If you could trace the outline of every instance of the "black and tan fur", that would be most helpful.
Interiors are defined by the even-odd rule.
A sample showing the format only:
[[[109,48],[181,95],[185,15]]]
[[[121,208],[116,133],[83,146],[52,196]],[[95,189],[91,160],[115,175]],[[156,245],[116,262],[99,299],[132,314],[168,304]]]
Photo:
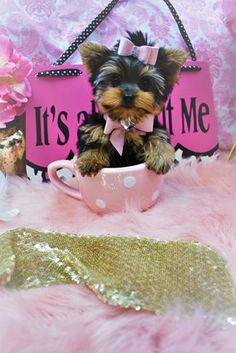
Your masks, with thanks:
[[[171,166],[174,159],[174,148],[170,145],[167,132],[161,128],[155,119],[153,132],[141,136],[131,130],[126,132],[126,139],[122,156],[121,157],[110,142],[110,137],[103,132],[105,125],[103,114],[107,114],[112,119],[128,123],[131,119],[134,124],[141,122],[149,114],[159,114],[163,108],[165,102],[179,76],[180,68],[188,55],[181,50],[160,48],[157,60],[155,65],[145,65],[133,56],[119,56],[116,52],[96,43],[87,43],[78,47],[84,64],[89,73],[95,99],[100,112],[92,115],[85,119],[78,132],[79,139],[78,144],[79,151],[77,165],[82,175],[96,175],[101,168],[108,167],[123,167],[145,162],[148,168],[159,174],[165,174]],[[129,33],[129,39],[137,46],[152,45],[140,31],[136,33]]]

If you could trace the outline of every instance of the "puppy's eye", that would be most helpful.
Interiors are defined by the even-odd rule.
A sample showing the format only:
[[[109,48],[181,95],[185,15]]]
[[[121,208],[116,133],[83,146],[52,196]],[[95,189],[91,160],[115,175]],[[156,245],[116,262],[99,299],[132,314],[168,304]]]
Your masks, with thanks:
[[[145,77],[143,77],[138,81],[138,85],[141,90],[146,91],[150,90],[150,82],[149,78]]]
[[[116,87],[120,85],[121,83],[121,78],[117,75],[113,75],[110,80],[113,87]]]

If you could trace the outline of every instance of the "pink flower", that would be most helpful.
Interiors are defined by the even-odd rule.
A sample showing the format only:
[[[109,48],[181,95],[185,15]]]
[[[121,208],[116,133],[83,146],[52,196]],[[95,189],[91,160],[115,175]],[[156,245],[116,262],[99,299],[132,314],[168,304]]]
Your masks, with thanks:
[[[225,15],[224,20],[228,28],[232,35],[236,36],[236,4],[235,0],[223,0],[223,10]]]
[[[6,35],[0,35],[0,128],[5,126],[6,123],[14,120],[16,115],[21,115],[24,111],[25,105],[28,101],[28,99],[31,95],[31,88],[29,82],[27,78],[31,72],[32,68],[32,64],[27,58],[22,55],[14,48],[12,43]]]

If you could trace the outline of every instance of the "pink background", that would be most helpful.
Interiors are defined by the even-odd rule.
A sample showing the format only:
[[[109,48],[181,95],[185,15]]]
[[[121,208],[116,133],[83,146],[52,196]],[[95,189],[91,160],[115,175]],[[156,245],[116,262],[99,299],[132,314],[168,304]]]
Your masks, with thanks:
[[[108,0],[90,0],[89,9],[85,0],[0,0],[0,7],[1,18],[0,23],[0,33],[8,35],[19,49],[37,65],[42,65],[51,63],[66,49],[68,45],[104,7],[108,4]],[[228,0],[183,0],[179,1],[173,0],[172,2],[183,21],[196,50],[199,60],[209,60],[213,84],[215,102],[219,128],[221,147],[229,147],[236,138],[236,38],[226,25],[223,3]],[[113,45],[120,36],[124,34],[126,30],[132,30],[141,29],[148,32],[154,37],[159,39],[158,45],[184,47],[184,44],[175,24],[166,6],[162,1],[152,0],[122,0],[120,2],[101,26],[90,36],[90,40],[102,41],[109,46]],[[74,63],[79,63],[79,54],[75,54],[69,62]]]

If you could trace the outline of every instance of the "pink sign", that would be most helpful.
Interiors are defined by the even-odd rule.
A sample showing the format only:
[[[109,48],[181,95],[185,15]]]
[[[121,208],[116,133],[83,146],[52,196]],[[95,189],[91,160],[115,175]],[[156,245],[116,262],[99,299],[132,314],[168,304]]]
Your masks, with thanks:
[[[95,110],[91,87],[88,81],[87,73],[82,65],[65,65],[56,67],[62,69],[78,69],[82,71],[81,76],[63,77],[34,77],[38,71],[49,70],[49,67],[39,67],[32,74],[30,78],[33,94],[26,109],[26,134],[27,148],[26,157],[28,165],[36,169],[45,171],[49,163],[59,159],[71,159],[76,152],[77,134],[78,128],[85,116]],[[189,155],[211,155],[217,148],[218,142],[217,129],[208,64],[204,62],[187,62],[188,65],[197,65],[201,67],[200,71],[181,72],[181,77],[158,119],[170,132],[171,142],[176,149],[181,149]],[[56,68],[51,66],[50,70]]]
[[[77,141],[77,130],[86,115],[90,113],[94,107],[91,87],[88,81],[87,74],[82,65],[62,65],[66,69],[78,69],[82,71],[81,76],[59,77],[35,77],[35,74],[43,70],[48,70],[49,67],[38,67],[32,74],[30,78],[33,93],[26,110],[26,132],[27,148],[26,157],[28,164],[40,170],[46,169],[48,164],[58,159],[66,159],[77,151],[76,145]],[[54,66],[49,69],[53,70]],[[55,67],[61,69],[62,67]]]
[[[180,81],[175,87],[170,97],[165,106],[165,108],[158,118],[159,122],[166,127],[170,134],[172,144],[176,149],[183,148],[189,150],[189,154],[198,155],[204,154],[205,155],[210,154],[217,148],[218,142],[218,133],[212,91],[209,69],[208,64],[204,62],[197,61],[197,65],[201,67],[201,71],[191,72],[182,72]],[[196,65],[196,61],[192,64]]]

